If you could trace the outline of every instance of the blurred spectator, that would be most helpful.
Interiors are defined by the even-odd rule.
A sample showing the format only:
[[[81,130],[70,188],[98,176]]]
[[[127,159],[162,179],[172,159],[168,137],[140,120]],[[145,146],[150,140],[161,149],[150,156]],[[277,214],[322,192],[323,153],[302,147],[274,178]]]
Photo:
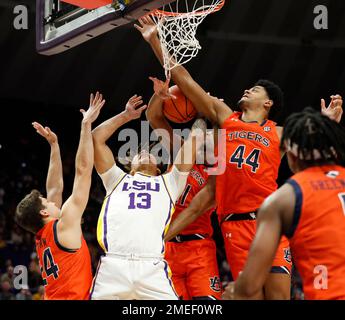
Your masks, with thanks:
[[[15,300],[15,296],[13,292],[12,286],[11,286],[10,282],[9,282],[5,280],[0,282],[0,300]]]
[[[37,258],[36,258],[32,260],[31,261],[29,267],[28,279],[28,283],[31,291],[32,293],[36,293],[39,289],[40,285],[41,287],[43,283]]]
[[[32,295],[29,289],[29,286],[23,286],[23,287],[20,291],[20,292],[16,294],[16,300],[32,300]]]
[[[44,298],[44,286],[39,286],[38,290],[34,295],[33,293],[32,300],[43,300]]]
[[[11,287],[13,287],[14,275],[14,269],[12,265],[9,265],[7,268],[7,272],[2,275],[0,279],[0,283],[7,282],[9,283]]]

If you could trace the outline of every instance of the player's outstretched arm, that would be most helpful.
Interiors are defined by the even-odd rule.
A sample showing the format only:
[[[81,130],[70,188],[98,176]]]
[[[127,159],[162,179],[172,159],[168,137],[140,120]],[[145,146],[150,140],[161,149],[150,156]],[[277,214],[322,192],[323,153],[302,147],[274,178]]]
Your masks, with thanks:
[[[215,207],[215,176],[210,176],[206,185],[195,195],[190,204],[187,208],[180,213],[176,219],[172,222],[164,239],[166,241],[170,240],[184,230],[187,226],[195,221],[199,217],[207,211]]]
[[[262,298],[263,287],[272,265],[281,237],[291,227],[295,203],[295,194],[291,185],[285,184],[265,200],[258,213],[257,226],[256,234],[252,244],[250,250],[245,266],[235,283],[230,284],[225,290],[223,295],[223,299],[258,299]]]
[[[46,182],[46,186],[47,200],[55,203],[57,207],[61,208],[62,203],[63,181],[63,175],[61,158],[57,135],[51,131],[49,127],[43,127],[39,122],[33,122],[32,124],[37,133],[46,139],[50,146],[50,158],[48,172]]]
[[[194,123],[192,127],[191,133],[190,133],[188,138],[181,147],[176,157],[174,162],[174,166],[181,172],[190,172],[196,161],[196,156],[199,149],[204,145],[206,130],[207,127],[205,121],[199,117]]]
[[[79,144],[75,161],[75,175],[72,193],[63,206],[61,212],[61,216],[57,227],[58,229],[58,238],[60,243],[67,248],[72,249],[80,248],[82,232],[81,227],[81,218],[88,202],[91,183],[91,179],[94,162],[94,150],[91,131],[91,125],[97,118],[105,102],[97,93],[94,99],[92,94],[90,101],[92,101],[87,111],[81,109],[83,116],[81,124],[81,128]]]
[[[178,145],[181,145],[181,137],[173,133],[173,130],[163,113],[163,99],[157,91],[163,85],[160,80],[153,78],[150,79],[155,83],[155,94],[151,98],[149,102],[148,107],[146,111],[146,117],[150,124],[153,129],[157,131],[157,135],[162,136],[162,143],[164,148],[169,151],[171,155],[173,150],[174,140],[178,141]]]
[[[127,102],[125,110],[119,114],[107,120],[101,124],[92,131],[92,135],[94,144],[95,152],[95,167],[98,173],[102,174],[109,170],[115,163],[115,159],[111,150],[107,145],[106,142],[114,133],[116,130],[126,123],[132,120],[140,117],[142,112],[146,109],[146,105],[142,106],[143,101],[141,96],[134,95]]]
[[[330,95],[331,101],[328,107],[326,109],[326,103],[324,99],[321,99],[321,113],[326,116],[330,118],[330,119],[339,123],[341,121],[343,112],[342,106],[343,102],[342,97],[339,95],[332,95],[331,97]]]
[[[196,83],[187,70],[181,65],[179,65],[171,70],[172,78],[188,99],[192,102],[196,109],[211,121],[221,126],[226,119],[232,114],[232,110],[222,101],[207,94],[197,82]],[[158,37],[156,25],[150,16],[145,16],[138,20],[139,24],[134,27],[140,31],[143,37],[150,45],[153,51],[163,66],[163,56],[160,42]]]

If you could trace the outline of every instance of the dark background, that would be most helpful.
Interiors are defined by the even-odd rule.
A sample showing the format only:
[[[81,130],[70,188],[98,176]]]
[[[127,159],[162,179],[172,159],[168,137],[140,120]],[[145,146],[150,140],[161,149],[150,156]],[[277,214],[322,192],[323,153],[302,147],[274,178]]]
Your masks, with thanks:
[[[186,66],[195,78],[206,90],[219,97],[223,97],[230,106],[235,106],[242,92],[260,78],[268,78],[278,83],[285,92],[285,108],[276,120],[281,124],[287,115],[308,105],[319,106],[320,97],[328,98],[331,94],[344,93],[345,81],[345,1],[339,0],[324,1],[272,0],[228,0],[221,11],[206,18],[199,29],[198,35],[202,48],[198,56]],[[18,157],[18,142],[26,137],[31,145],[39,142],[29,124],[34,120],[40,121],[49,126],[58,133],[63,146],[67,143],[72,149],[77,147],[79,131],[79,109],[87,105],[89,92],[99,90],[104,93],[107,103],[99,122],[122,110],[128,98],[136,93],[144,96],[146,103],[152,93],[152,86],[147,77],[151,75],[163,78],[163,72],[148,46],[131,24],[114,30],[62,54],[48,57],[37,54],[35,50],[35,0],[13,1],[0,2],[0,91],[1,119],[0,131],[1,159],[9,147],[15,154],[12,164],[25,158]],[[15,30],[13,26],[13,7],[18,4],[26,4],[29,9],[29,30]],[[313,10],[317,4],[327,5],[329,12],[329,30],[315,30],[313,26],[314,15]]]
[[[0,249],[2,240],[8,247],[13,242],[13,214],[17,201],[34,186],[43,192],[48,163],[49,147],[35,132],[30,125],[33,120],[49,126],[58,134],[64,163],[65,195],[70,192],[73,176],[73,163],[79,137],[81,115],[78,109],[87,107],[90,92],[100,90],[106,97],[107,103],[97,123],[121,111],[129,97],[136,93],[144,96],[145,103],[152,94],[152,85],[148,77],[153,76],[163,77],[163,72],[148,46],[131,24],[114,30],[62,54],[47,57],[37,54],[35,48],[35,0],[14,1],[0,0],[0,190],[0,224]],[[216,96],[224,98],[229,105],[234,107],[242,92],[260,78],[267,78],[279,84],[285,93],[285,107],[275,120],[282,125],[286,116],[309,105],[319,109],[321,97],[328,99],[331,94],[345,94],[345,0],[316,0],[227,0],[224,8],[219,12],[208,17],[199,28],[198,35],[202,48],[198,56],[186,65],[193,76],[205,89]],[[13,8],[20,3],[29,7],[29,30],[16,30],[13,26]],[[328,9],[329,30],[315,30],[313,24],[315,16],[313,9],[318,4],[326,5]],[[103,192],[98,180],[95,176],[89,211],[96,221]],[[280,183],[291,175],[283,159],[279,179]],[[12,249],[8,251],[13,264],[28,263],[26,257],[11,256]],[[6,258],[4,253],[0,258],[0,272],[5,270]],[[139,121],[127,125],[138,127]],[[30,238],[26,244],[30,248]],[[95,231],[91,227],[89,233]]]

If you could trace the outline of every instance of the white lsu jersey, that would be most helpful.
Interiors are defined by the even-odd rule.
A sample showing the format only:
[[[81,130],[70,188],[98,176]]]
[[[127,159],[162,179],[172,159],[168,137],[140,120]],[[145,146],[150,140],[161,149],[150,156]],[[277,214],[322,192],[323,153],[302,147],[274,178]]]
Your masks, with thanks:
[[[100,245],[106,253],[127,254],[131,254],[144,257],[163,257],[165,248],[164,241],[164,237],[169,225],[174,209],[175,203],[183,191],[188,177],[188,173],[179,172],[175,165],[169,173],[158,176],[149,176],[138,172],[134,175],[127,174],[115,165],[111,169],[100,175],[107,192],[98,221],[97,232],[97,238]]]

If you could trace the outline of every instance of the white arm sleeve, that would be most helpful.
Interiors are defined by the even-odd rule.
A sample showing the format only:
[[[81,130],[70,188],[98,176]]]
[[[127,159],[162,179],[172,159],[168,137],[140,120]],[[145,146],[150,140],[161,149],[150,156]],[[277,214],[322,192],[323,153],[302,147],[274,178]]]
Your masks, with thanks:
[[[118,181],[125,173],[124,171],[119,168],[115,163],[110,169],[102,174],[98,174],[101,178],[104,186],[106,190],[106,195],[110,194],[113,189]]]
[[[170,172],[163,175],[163,178],[165,182],[173,202],[176,203],[183,191],[185,187],[189,173],[190,172],[181,172],[175,167],[177,166],[173,166],[172,170]]]

